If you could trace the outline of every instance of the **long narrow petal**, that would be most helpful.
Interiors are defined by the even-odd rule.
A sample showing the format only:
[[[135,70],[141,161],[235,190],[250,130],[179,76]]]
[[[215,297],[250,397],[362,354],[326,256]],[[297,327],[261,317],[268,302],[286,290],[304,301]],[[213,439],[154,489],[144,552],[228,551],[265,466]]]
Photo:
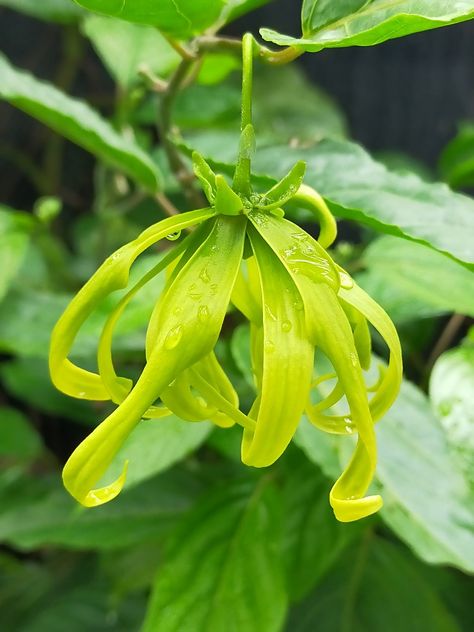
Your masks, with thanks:
[[[49,360],[51,379],[57,388],[70,396],[96,400],[109,400],[109,394],[98,374],[82,369],[71,362],[68,358],[78,332],[85,321],[103,299],[113,291],[127,287],[130,267],[138,256],[151,245],[164,238],[169,234],[204,221],[214,214],[213,209],[203,209],[163,220],[144,231],[134,240],[121,248],[109,257],[76,295],[58,321],[52,333]],[[128,382],[124,382],[124,387],[128,388]]]
[[[330,211],[321,195],[311,188],[306,185],[301,185],[297,193],[292,200],[297,206],[307,209],[314,214],[320,225],[320,232],[318,240],[322,247],[327,248],[335,241],[337,234],[337,224],[335,219]]]
[[[259,271],[263,306],[263,371],[260,395],[256,404],[249,415],[257,420],[255,431],[244,430],[242,446],[242,459],[244,463],[257,467],[268,466],[281,456],[291,440],[300,420],[310,386],[313,366],[313,349],[305,334],[304,312],[300,309],[301,298],[296,287],[288,273],[273,252],[255,230],[250,229],[249,234]]]
[[[165,292],[161,297],[158,317],[159,327],[148,361],[134,388],[120,406],[86,438],[70,457],[63,471],[63,478],[66,488],[78,501],[87,506],[99,505],[110,500],[118,494],[123,486],[125,474],[111,484],[99,489],[93,488],[105,473],[115,455],[143,415],[175,377],[212,351],[224,319],[234,281],[237,274],[243,250],[246,220],[242,218],[219,217],[212,220],[212,229],[208,237],[174,278],[171,291]],[[193,287],[199,277],[198,296]],[[201,275],[204,265],[207,276]]]

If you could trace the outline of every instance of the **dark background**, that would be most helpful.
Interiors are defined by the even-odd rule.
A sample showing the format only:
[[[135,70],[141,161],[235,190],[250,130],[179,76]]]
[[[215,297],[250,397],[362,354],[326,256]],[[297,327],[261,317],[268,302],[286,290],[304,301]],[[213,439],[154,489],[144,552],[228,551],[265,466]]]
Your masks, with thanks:
[[[398,39],[370,48],[331,49],[317,54],[305,54],[299,62],[313,81],[325,88],[341,105],[347,116],[353,137],[372,151],[400,150],[434,167],[443,145],[455,134],[458,122],[474,117],[474,23],[464,23]],[[88,98],[97,107],[106,107],[113,87],[88,43],[82,43],[89,51],[75,78],[61,77],[61,60],[64,56],[64,27],[44,23],[6,9],[0,9],[0,49],[17,65],[29,69],[39,76],[64,85],[69,93]],[[27,180],[23,180],[15,163],[19,158],[17,150],[26,150],[32,161],[40,158],[42,145],[50,132],[7,105],[0,103],[0,168],[4,185],[0,195],[0,202],[29,205],[34,197]],[[294,0],[276,0],[229,27],[230,34],[239,34],[249,29],[256,33],[260,26],[268,26],[289,34],[299,34],[299,3]],[[88,158],[74,156],[72,148],[67,147],[64,178],[74,177],[78,197],[88,189],[89,175],[81,167]]]

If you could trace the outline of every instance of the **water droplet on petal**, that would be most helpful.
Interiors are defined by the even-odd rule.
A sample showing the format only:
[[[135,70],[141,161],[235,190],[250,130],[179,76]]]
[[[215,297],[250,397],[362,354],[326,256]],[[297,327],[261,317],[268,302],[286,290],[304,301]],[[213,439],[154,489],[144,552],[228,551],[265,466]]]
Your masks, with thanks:
[[[200,279],[205,283],[209,283],[210,279],[210,277],[208,273],[207,268],[203,268],[200,273],[199,276]]]
[[[79,398],[85,398],[86,394],[84,391],[82,391],[77,394],[78,399]]]
[[[282,331],[287,333],[287,332],[291,331],[292,327],[292,323],[290,321],[286,320],[287,321],[283,321],[281,327]]]
[[[357,366],[358,360],[357,355],[354,353],[350,353],[350,356],[351,362],[354,367]]]
[[[181,230],[177,230],[179,231],[176,231],[167,235],[166,238],[167,239],[171,241],[175,241],[180,238],[181,234]]]
[[[345,289],[349,289],[353,288],[354,284],[353,280],[348,274],[344,272],[339,272],[341,288]]]
[[[175,348],[180,342],[182,337],[183,331],[183,326],[179,325],[171,329],[168,333],[165,340],[165,349],[171,350]]]
[[[346,424],[345,429],[346,433],[351,434],[353,433],[353,428],[351,426],[347,425]]]

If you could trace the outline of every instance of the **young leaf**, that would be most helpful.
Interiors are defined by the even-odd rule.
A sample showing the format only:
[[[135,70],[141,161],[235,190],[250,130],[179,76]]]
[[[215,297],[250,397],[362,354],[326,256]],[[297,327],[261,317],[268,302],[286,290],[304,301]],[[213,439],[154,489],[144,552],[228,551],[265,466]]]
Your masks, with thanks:
[[[162,0],[158,2],[154,0],[74,0],[81,6],[95,12],[133,22],[151,25],[172,36],[184,39],[203,31],[217,20],[224,4],[224,0]]]
[[[199,502],[195,509],[185,516],[171,541],[164,563],[157,576],[144,626],[142,632],[180,632],[184,629],[195,630],[244,630],[248,632],[279,632],[283,623],[286,610],[286,596],[284,591],[281,561],[278,548],[280,543],[278,498],[268,482],[262,478],[256,487],[246,482],[236,481],[223,489],[213,492]]]
[[[166,77],[179,63],[180,57],[162,35],[152,27],[130,23],[97,15],[90,15],[83,21],[83,30],[85,34],[91,41],[113,78],[125,89],[129,88],[139,80],[138,70],[143,66],[153,73],[161,77]]]
[[[474,17],[474,0],[459,0],[455,2],[446,2],[446,0],[387,0],[346,0],[339,2],[328,0],[305,0],[302,13],[302,38],[294,38],[265,28],[260,30],[263,39],[284,46],[294,46],[305,51],[316,52],[326,48],[353,46],[372,46],[391,39],[451,24],[468,20]]]
[[[104,119],[86,103],[68,96],[53,86],[37,79],[30,74],[13,67],[4,56],[0,55],[0,72],[2,79],[0,86],[0,97],[42,122],[58,133],[69,139],[125,173],[149,190],[154,191],[159,190],[161,177],[158,168],[151,159],[137,144],[121,135]]]

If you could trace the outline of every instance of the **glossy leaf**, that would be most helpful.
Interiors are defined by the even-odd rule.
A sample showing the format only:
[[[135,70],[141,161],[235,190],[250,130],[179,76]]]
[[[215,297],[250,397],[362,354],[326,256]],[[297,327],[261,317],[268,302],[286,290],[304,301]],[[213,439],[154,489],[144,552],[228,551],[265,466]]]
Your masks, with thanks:
[[[380,232],[402,237],[428,245],[466,263],[474,264],[474,242],[471,237],[474,201],[466,196],[454,193],[444,184],[424,182],[418,176],[392,172],[376,161],[361,147],[354,143],[326,139],[314,146],[294,148],[286,145],[272,145],[259,148],[253,161],[253,169],[257,182],[264,190],[276,179],[285,175],[297,160],[307,161],[305,182],[317,190],[325,199],[333,213],[338,217],[360,223]],[[200,153],[216,167],[231,172],[235,158],[233,144],[228,135],[216,132],[189,136],[188,144]]]
[[[223,489],[210,494],[191,512],[185,516],[170,542],[163,566],[158,572],[144,626],[142,632],[180,632],[187,627],[193,630],[244,630],[248,632],[279,632],[283,623],[286,607],[281,560],[278,551],[280,536],[278,527],[279,509],[275,491],[262,481],[255,487],[246,482],[237,481]]]
[[[83,23],[83,31],[90,40],[113,78],[124,88],[128,88],[139,81],[138,71],[145,66],[150,72],[165,78],[179,63],[180,57],[162,35],[152,27],[128,23],[123,21],[96,15],[89,15]]]
[[[306,51],[317,52],[325,48],[356,46],[372,46],[388,40],[435,28],[468,20],[474,17],[474,0],[460,0],[452,3],[441,0],[346,0],[336,2],[329,0],[305,0],[302,12],[302,38],[295,38],[280,34],[269,29],[261,29],[260,33],[265,40],[284,46],[294,46]]]
[[[425,629],[434,632],[461,632],[461,628],[434,588],[426,578],[418,561],[414,559],[399,545],[382,539],[369,533],[357,545],[346,551],[339,564],[304,602],[297,606],[291,614],[286,628],[287,632],[339,632],[344,629],[353,632],[379,632],[382,628],[386,632],[418,632]]]
[[[46,21],[53,21],[65,24],[73,23],[79,20],[83,13],[82,9],[74,4],[71,0],[41,0],[41,3],[36,0],[0,0],[0,7],[4,6]]]
[[[442,311],[448,311],[474,316],[474,276],[472,272],[445,256],[423,245],[391,237],[384,237],[371,243],[363,255],[363,261],[368,268],[371,275],[377,275],[390,290],[403,294],[407,300],[413,300]]]
[[[224,0],[161,0],[157,2],[153,0],[74,0],[81,6],[95,12],[133,22],[154,26],[174,37],[185,38],[203,31],[217,20],[224,4]]]
[[[6,207],[0,206],[0,300],[3,298],[9,287],[16,275],[23,261],[29,241],[29,236],[33,226],[33,222],[31,217],[25,213],[14,211]]]
[[[160,188],[160,176],[158,168],[144,151],[134,142],[119,134],[111,125],[86,103],[68,96],[52,85],[37,79],[28,73],[17,69],[10,64],[5,57],[0,56],[0,71],[2,78],[0,89],[0,97],[32,116],[67,138],[128,175],[149,190],[154,191]]]

